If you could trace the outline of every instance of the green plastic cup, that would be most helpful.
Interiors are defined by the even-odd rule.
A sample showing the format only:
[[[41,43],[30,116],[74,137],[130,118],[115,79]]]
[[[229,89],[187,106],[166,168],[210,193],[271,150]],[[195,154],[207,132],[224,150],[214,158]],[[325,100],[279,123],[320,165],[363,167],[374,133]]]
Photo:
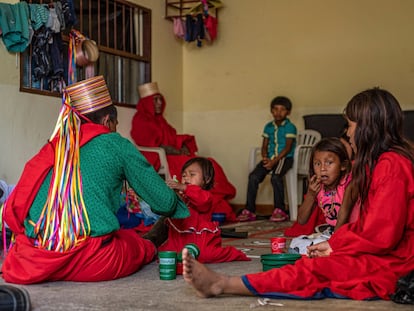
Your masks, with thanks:
[[[161,251],[158,253],[159,263],[159,269],[160,279],[163,280],[174,280],[176,277],[176,275],[177,253],[173,251]]]

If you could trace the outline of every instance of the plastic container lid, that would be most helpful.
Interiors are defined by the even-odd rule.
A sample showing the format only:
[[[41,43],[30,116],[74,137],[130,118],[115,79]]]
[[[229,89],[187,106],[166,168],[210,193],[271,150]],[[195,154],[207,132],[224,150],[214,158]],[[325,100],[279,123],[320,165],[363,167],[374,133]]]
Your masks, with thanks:
[[[295,261],[300,258],[303,257],[299,254],[285,253],[271,253],[269,254],[265,254],[261,255],[261,260],[282,261]]]
[[[197,259],[200,254],[200,250],[198,246],[197,245],[193,243],[189,243],[184,246],[184,248],[187,248],[189,252],[193,257]]]
[[[273,268],[279,268],[285,265],[290,264],[294,264],[296,260],[297,260],[302,257],[300,254],[281,253],[279,254],[265,254],[261,255],[261,262],[263,266],[263,271],[265,271],[269,270]]]

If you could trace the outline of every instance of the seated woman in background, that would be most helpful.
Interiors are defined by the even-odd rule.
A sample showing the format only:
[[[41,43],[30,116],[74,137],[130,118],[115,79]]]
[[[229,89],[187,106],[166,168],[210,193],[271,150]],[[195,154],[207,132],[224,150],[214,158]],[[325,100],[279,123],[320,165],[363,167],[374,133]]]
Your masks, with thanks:
[[[156,82],[141,84],[138,88],[140,99],[137,104],[137,110],[132,121],[131,136],[137,145],[148,147],[160,147],[165,150],[171,176],[181,176],[181,169],[186,161],[196,156],[197,148],[195,137],[192,135],[180,134],[168,123],[163,114],[165,110],[166,104],[164,97],[159,91],[158,86]],[[228,201],[234,198],[236,191],[235,187],[228,180],[221,166],[214,159],[208,158],[212,161],[216,175],[214,187],[211,191],[213,195],[213,212],[221,212],[226,214],[226,221],[235,221],[236,217]],[[141,152],[157,171],[160,165],[159,159],[157,154],[150,152]]]

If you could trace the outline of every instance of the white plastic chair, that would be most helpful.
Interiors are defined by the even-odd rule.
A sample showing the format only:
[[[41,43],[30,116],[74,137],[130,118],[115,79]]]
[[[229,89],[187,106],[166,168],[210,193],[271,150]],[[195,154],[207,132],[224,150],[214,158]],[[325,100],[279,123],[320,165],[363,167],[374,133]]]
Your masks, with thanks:
[[[138,150],[146,152],[154,152],[158,154],[160,161],[160,168],[159,168],[157,173],[164,176],[165,180],[171,179],[171,177],[167,160],[166,154],[164,149],[160,147],[151,147],[137,146]]]
[[[309,170],[309,164],[312,148],[314,144],[321,140],[321,135],[318,131],[307,129],[298,132],[296,140],[296,146],[294,154],[294,159],[292,168],[286,173],[285,177],[286,189],[288,200],[290,219],[293,221],[297,219],[298,204],[303,200],[303,182],[308,178]],[[253,147],[250,151],[248,168],[250,173],[253,170],[261,158],[261,147]]]

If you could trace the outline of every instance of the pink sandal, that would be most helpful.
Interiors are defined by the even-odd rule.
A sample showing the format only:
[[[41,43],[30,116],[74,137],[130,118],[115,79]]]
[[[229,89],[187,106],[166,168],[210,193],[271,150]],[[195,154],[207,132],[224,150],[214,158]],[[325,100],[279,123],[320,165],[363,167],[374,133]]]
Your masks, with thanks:
[[[282,210],[278,208],[277,208],[273,211],[272,215],[269,220],[273,222],[281,222],[285,221],[289,219],[289,216]]]
[[[256,215],[250,211],[246,209],[243,209],[241,213],[238,215],[237,220],[241,222],[252,221],[256,220]]]

